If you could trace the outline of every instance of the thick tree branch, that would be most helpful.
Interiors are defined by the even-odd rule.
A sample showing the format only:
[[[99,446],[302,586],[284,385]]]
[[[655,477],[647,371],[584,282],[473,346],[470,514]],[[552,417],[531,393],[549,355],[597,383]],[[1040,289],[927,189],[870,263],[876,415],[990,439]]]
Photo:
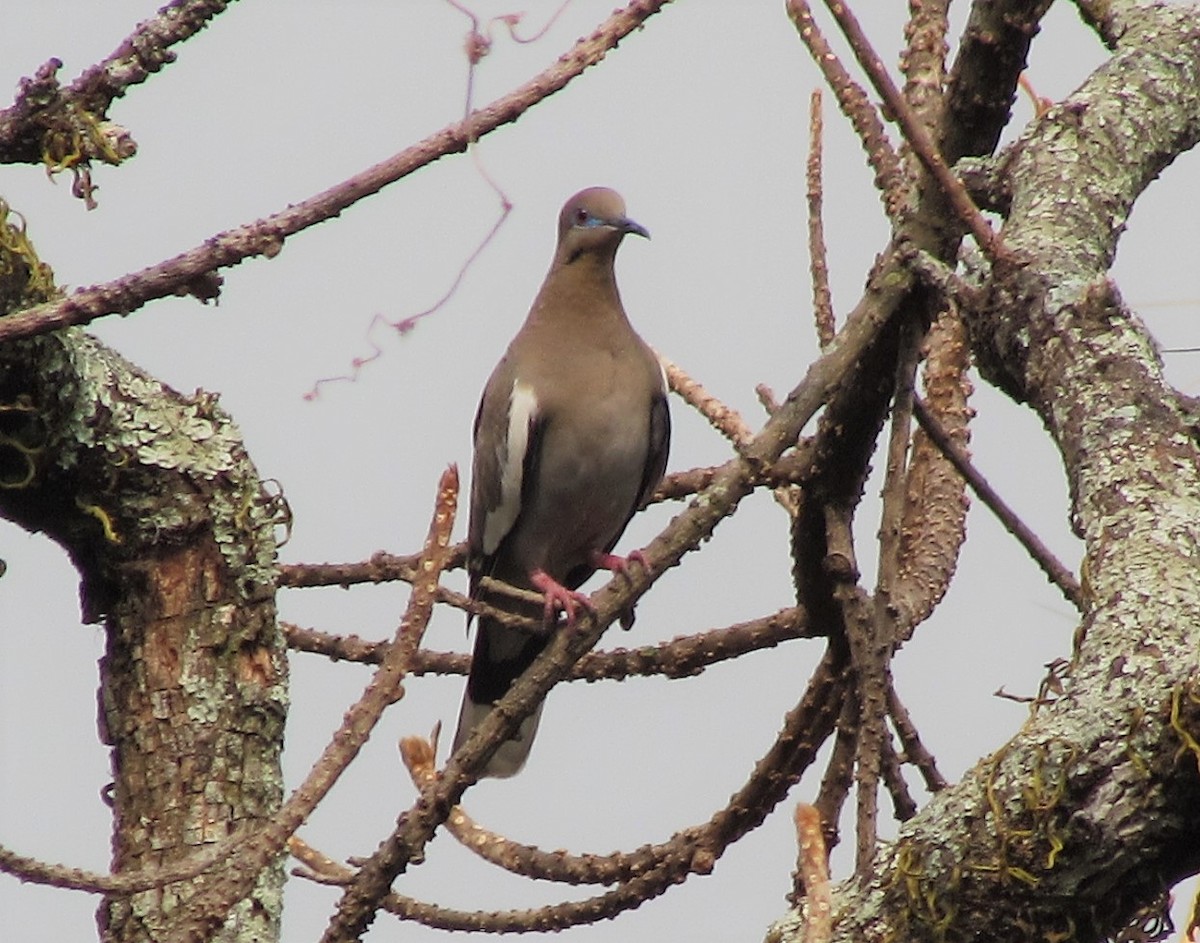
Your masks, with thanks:
[[[0,435],[0,513],[30,530],[42,530],[65,547],[81,574],[84,619],[106,622],[106,650],[101,667],[101,736],[112,747],[114,828],[113,875],[189,866],[205,849],[264,821],[280,798],[279,765],[287,672],[286,653],[275,629],[273,516],[235,426],[210,396],[176,394],[81,332],[72,330],[0,347],[0,400],[6,419]],[[198,887],[180,883],[166,896],[156,885],[140,892],[116,891],[103,904],[100,919],[113,939],[123,939],[133,925],[160,936],[171,926],[175,906],[185,909]],[[220,918],[232,930],[269,936],[278,930],[280,870],[266,870]]]

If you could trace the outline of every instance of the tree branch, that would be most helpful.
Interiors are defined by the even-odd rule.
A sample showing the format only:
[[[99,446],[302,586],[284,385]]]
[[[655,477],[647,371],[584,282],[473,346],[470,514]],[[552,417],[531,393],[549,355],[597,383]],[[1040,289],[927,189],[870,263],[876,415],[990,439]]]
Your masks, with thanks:
[[[800,607],[789,607],[767,616],[720,628],[677,637],[667,642],[628,649],[620,647],[584,655],[566,677],[570,680],[621,680],[633,676],[661,675],[672,678],[689,677],[700,673],[709,666],[754,651],[774,647],[788,640],[813,637],[815,633],[809,624],[805,610]],[[389,643],[382,641],[370,642],[355,636],[332,635],[285,622],[281,624],[291,649],[325,655],[332,659],[374,664],[381,663]],[[421,650],[416,653],[411,666],[411,674],[466,674],[470,657],[465,654]]]
[[[914,411],[925,433],[949,461],[958,473],[1002,524],[1021,544],[1050,580],[1077,609],[1083,611],[1084,601],[1081,586],[1073,575],[1050,551],[1037,535],[1009,506],[975,467],[965,449],[954,441],[936,418],[931,415],[925,404],[918,399],[914,403]]]
[[[66,148],[78,151],[71,156],[71,164],[97,159],[112,162],[114,158],[132,156],[132,141],[122,155],[113,154],[111,144],[93,136],[104,123],[113,100],[176,59],[171,46],[179,44],[204,28],[213,18],[227,8],[228,0],[173,0],[152,17],[139,24],[111,55],[85,71],[66,88],[60,87],[55,76],[62,63],[54,59],[40,68],[33,80],[23,79],[14,103],[0,112],[0,163],[36,163],[61,164],[68,152],[54,140],[73,141]]]

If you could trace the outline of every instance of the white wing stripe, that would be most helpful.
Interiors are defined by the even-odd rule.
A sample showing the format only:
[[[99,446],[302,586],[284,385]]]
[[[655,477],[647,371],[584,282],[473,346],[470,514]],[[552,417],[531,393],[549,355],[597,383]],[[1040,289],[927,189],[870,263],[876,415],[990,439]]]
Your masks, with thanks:
[[[520,510],[524,466],[529,442],[529,433],[537,412],[537,398],[532,388],[518,381],[513,386],[510,398],[506,435],[497,446],[497,466],[500,471],[500,499],[498,505],[487,512],[483,529],[482,550],[485,555],[492,555],[515,522]]]

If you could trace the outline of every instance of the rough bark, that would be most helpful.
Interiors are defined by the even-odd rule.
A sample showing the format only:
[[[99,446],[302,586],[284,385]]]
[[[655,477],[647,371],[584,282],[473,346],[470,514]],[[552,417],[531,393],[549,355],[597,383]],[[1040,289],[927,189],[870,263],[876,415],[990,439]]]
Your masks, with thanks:
[[[286,702],[286,649],[275,623],[273,511],[230,419],[208,393],[185,397],[152,379],[77,329],[0,347],[0,513],[33,531],[43,531],[65,547],[81,572],[84,619],[105,622],[108,644],[101,665],[100,722],[103,739],[112,746],[113,870],[117,873],[174,863],[264,819],[279,805],[282,792],[280,757]],[[105,900],[98,915],[106,941],[165,940],[202,882],[188,882]],[[234,909],[219,940],[277,939],[283,871],[278,865],[262,874],[254,893]]]

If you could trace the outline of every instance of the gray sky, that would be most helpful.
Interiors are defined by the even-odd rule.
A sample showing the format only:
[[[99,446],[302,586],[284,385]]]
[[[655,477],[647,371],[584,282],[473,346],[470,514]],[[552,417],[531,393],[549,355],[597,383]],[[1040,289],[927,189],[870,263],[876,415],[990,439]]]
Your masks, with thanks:
[[[92,328],[125,355],[179,390],[211,389],[238,421],[261,475],[280,479],[297,520],[285,561],[351,560],[420,548],[439,472],[451,461],[469,469],[471,420],[482,384],[524,315],[550,261],[558,206],[578,188],[614,186],[654,238],[624,245],[617,272],[627,310],[643,337],[759,425],[755,383],[790,390],[815,352],[809,305],[803,177],[809,91],[820,82],[778,1],[679,0],[562,93],[484,141],[476,154],[515,208],[450,300],[404,339],[368,326],[375,314],[398,320],[432,306],[494,222],[500,206],[469,156],[446,158],[288,243],[280,256],[228,270],[219,307],[173,298]],[[237,4],[179,51],[179,61],[112,109],[141,149],[124,168],[97,168],[99,209],[90,213],[37,167],[0,167],[0,195],[27,218],[34,243],[64,286],[93,284],[181,252],[211,235],[312,195],[459,118],[465,100],[464,17],[441,0],[261,2]],[[560,687],[551,695],[530,764],[517,778],[472,789],[466,806],[483,823],[523,842],[600,853],[660,840],[719,809],[769,745],[821,650],[800,641],[675,683],[652,679]],[[75,575],[57,547],[0,521],[0,555],[9,565],[0,585],[0,843],[34,856],[101,870],[108,866],[107,757],[95,735],[96,660],[103,649],[100,628],[79,625]],[[1034,693],[1046,662],[1069,655],[1074,613],[985,511],[974,507],[958,578],[942,608],[897,658],[898,688],[949,778],[1004,742],[1024,720],[1025,709],[991,692]],[[641,644],[764,614],[791,603],[784,513],[759,494],[701,552],[667,575],[641,606],[633,633],[610,632],[604,645]],[[573,931],[587,941],[666,939],[685,927],[696,942],[756,939],[783,909],[795,852],[789,809],[817,791],[819,764],[765,826],[730,849],[714,871],[615,921]],[[454,722],[462,680],[416,680],[302,834],[334,858],[370,853],[414,795],[395,752],[397,738]],[[1196,344],[1194,268],[1180,264],[1178,246],[1200,242],[1195,155],[1169,169],[1137,206],[1117,262],[1120,287],[1166,346]],[[980,389],[972,443],[980,468],[1072,568],[1082,552],[1068,530],[1061,468],[1034,415]],[[66,81],[111,50],[158,2],[51,0],[0,7],[0,64],[9,88],[52,55],[63,59]],[[851,307],[887,231],[858,145],[827,99],[826,225],[838,313]],[[480,864],[441,835],[397,890],[453,906],[488,909],[557,901],[569,892],[518,880]],[[368,679],[367,669],[295,654],[286,769],[297,783]],[[540,70],[611,12],[613,0],[576,0],[541,41],[517,46],[500,36],[475,78],[475,104],[484,104]],[[406,600],[405,587],[284,592],[282,617],[329,631],[389,637]],[[0,879],[5,932],[30,943],[91,938],[96,898]],[[1105,54],[1068,5],[1056,5],[1036,46],[1029,74],[1040,94],[1057,99],[1076,87]],[[315,939],[337,894],[294,879],[289,886],[285,940]],[[728,457],[717,436],[677,401],[671,470]],[[896,50],[904,5],[862,2],[860,16],[881,51]],[[301,398],[317,378],[341,374],[376,342],[383,355],[353,383],[326,384],[316,403]],[[438,649],[467,647],[461,614],[438,613],[426,643]],[[658,506],[634,522],[620,548],[643,544],[677,509]],[[442,934],[380,917],[370,940],[430,940]],[[1167,357],[1175,382],[1192,394],[1200,388],[1200,354]],[[858,521],[864,556],[872,556],[876,483]],[[527,0],[527,32],[534,32],[559,3]],[[847,874],[846,843],[834,857],[836,877]],[[1014,128],[1031,116],[1020,101]],[[478,2],[491,15],[511,8]]]

